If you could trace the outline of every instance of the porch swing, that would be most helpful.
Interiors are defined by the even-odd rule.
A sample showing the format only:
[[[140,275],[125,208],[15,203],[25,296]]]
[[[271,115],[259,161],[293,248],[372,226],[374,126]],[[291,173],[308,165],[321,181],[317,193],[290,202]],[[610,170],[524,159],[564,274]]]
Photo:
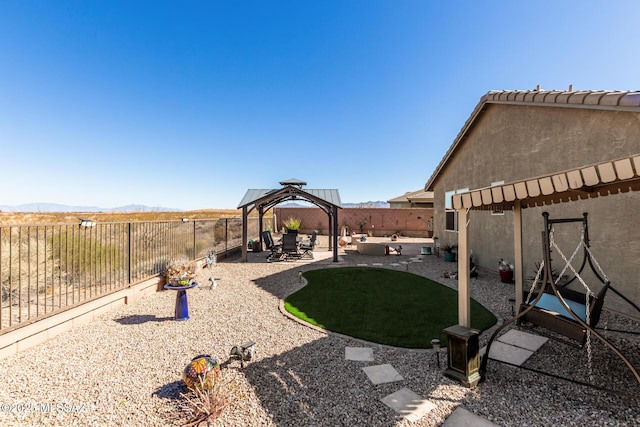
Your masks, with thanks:
[[[596,337],[622,360],[640,384],[640,375],[631,362],[610,342],[595,330],[599,320],[607,292],[612,291],[640,313],[640,308],[614,288],[590,249],[588,230],[587,213],[583,213],[583,218],[550,219],[548,213],[544,211],[543,258],[525,301],[520,307],[517,315],[512,319],[503,323],[491,336],[481,362],[480,373],[484,379],[491,345],[504,328],[514,322],[519,325],[527,323],[552,331],[576,342],[580,348],[587,348],[589,377],[593,383],[591,352],[592,337]],[[553,224],[582,223],[580,240],[572,255],[568,259],[555,242]],[[588,263],[595,277],[603,284],[596,294],[583,279],[584,269]],[[552,273],[551,254],[552,248],[561,256],[565,264],[560,274],[555,277]],[[583,252],[583,260],[577,271],[571,264],[581,248]],[[584,289],[584,293],[571,290],[566,287],[577,279]],[[565,283],[560,283],[567,269],[571,270],[573,277]],[[533,297],[537,288],[537,296]]]
[[[550,219],[547,212],[543,213],[545,224],[545,230],[543,234],[543,259],[524,303],[519,308],[521,314],[518,318],[517,324],[529,323],[557,333],[577,342],[580,348],[586,344],[590,329],[594,329],[599,321],[605,297],[611,285],[608,278],[589,249],[588,224],[586,212],[582,218],[574,219]],[[555,241],[553,223],[582,222],[580,241],[569,260],[565,255]],[[603,285],[596,294],[583,279],[582,274],[587,263],[591,268],[593,274]],[[551,253],[552,247],[561,256],[565,264],[561,272],[554,278],[552,273],[551,260]],[[583,249],[583,259],[578,271],[573,267],[572,261],[581,249]],[[571,290],[567,287],[577,279],[584,289],[584,293]],[[568,268],[573,272],[573,278],[560,286],[560,282]],[[545,274],[542,281],[543,287],[538,293],[533,302],[532,297],[540,282],[539,277],[542,270]]]

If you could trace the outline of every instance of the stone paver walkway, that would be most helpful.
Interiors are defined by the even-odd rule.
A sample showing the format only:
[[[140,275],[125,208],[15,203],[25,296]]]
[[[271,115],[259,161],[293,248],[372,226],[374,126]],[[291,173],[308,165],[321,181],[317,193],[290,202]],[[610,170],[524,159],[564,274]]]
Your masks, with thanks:
[[[499,338],[492,344],[490,356],[493,359],[519,365],[523,363],[546,342],[547,338],[515,330],[510,330]],[[436,407],[435,403],[419,395],[408,388],[404,387],[397,391],[381,398],[382,402],[403,417],[412,422],[418,421]],[[444,422],[443,427],[461,427],[465,426],[492,427],[497,425],[459,406]],[[369,380],[375,385],[403,381],[404,379],[391,364],[387,364],[362,367]],[[353,361],[374,362],[373,349],[366,347],[345,347],[345,359]],[[485,346],[480,352],[482,356],[486,350]]]

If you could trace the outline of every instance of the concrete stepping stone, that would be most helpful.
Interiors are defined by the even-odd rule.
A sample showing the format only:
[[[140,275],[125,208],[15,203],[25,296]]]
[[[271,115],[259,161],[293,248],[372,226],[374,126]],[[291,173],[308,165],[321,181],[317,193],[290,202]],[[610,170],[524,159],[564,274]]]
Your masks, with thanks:
[[[548,338],[512,329],[500,337],[492,344],[489,356],[492,359],[520,366],[537,350],[548,341]],[[481,358],[486,351],[486,346],[480,350]]]
[[[522,348],[535,352],[548,341],[548,338],[533,334],[512,329],[498,338],[496,340],[508,344]]]
[[[535,352],[496,340],[492,344],[489,355],[489,358],[499,361],[509,363],[515,365],[520,366]],[[480,357],[483,357],[486,352],[486,346],[480,350]]]
[[[398,263],[391,263],[390,266],[400,266],[400,264]]]
[[[368,266],[368,264],[364,263],[359,263],[361,264],[357,264],[357,266],[362,266],[360,267],[364,266]]]
[[[434,403],[428,400],[424,399],[419,395],[407,388],[403,388],[381,399],[382,402],[411,422],[415,422],[419,420],[425,415],[436,407]]]
[[[466,427],[470,426],[479,427],[497,427],[498,425],[491,422],[459,406],[445,421],[442,425],[442,427]]]
[[[372,348],[360,347],[345,347],[345,360],[373,362],[374,360],[373,352]]]
[[[371,382],[375,385],[392,382],[401,381],[405,379],[395,370],[392,365],[388,364],[383,365],[378,365],[374,366],[364,367],[362,369],[368,377]]]

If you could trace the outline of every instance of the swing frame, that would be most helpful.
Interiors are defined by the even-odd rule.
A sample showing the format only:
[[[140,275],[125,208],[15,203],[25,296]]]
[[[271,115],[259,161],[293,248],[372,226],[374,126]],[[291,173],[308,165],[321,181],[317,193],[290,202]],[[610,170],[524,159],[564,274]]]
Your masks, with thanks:
[[[548,212],[543,212],[544,223],[543,242],[543,277],[542,284],[534,301],[522,304],[516,316],[510,320],[506,321],[494,331],[487,344],[486,350],[482,358],[479,369],[482,381],[486,380],[486,370],[492,343],[504,328],[513,323],[519,324],[525,321],[535,324],[580,342],[582,347],[587,341],[589,353],[591,337],[595,337],[599,340],[622,360],[640,384],[640,375],[632,363],[610,342],[603,336],[595,330],[603,305],[606,292],[610,289],[618,295],[622,295],[612,288],[607,278],[597,272],[589,248],[587,212],[583,214],[583,218],[572,218],[550,219]],[[583,270],[588,263],[596,277],[604,284],[597,295],[585,295],[585,305],[588,309],[587,317],[588,323],[582,320],[571,308],[562,294],[552,275],[551,252],[551,234],[553,224],[568,223],[576,223],[580,221],[583,225],[584,250],[584,257],[579,270],[563,287],[575,280]],[[554,295],[564,308],[573,318],[568,317],[542,309],[536,306],[545,293]],[[639,311],[638,306],[630,302],[627,297],[622,298]]]
[[[606,294],[610,287],[610,282],[599,274],[588,251],[589,245],[587,212],[583,214],[583,218],[555,219],[550,219],[548,212],[543,212],[545,230],[542,234],[544,267],[543,286],[534,302],[524,301],[518,310],[523,314],[517,318],[516,324],[520,325],[526,322],[557,333],[577,342],[581,349],[586,343],[589,328],[579,322],[581,318],[569,307],[567,300],[580,304],[584,304],[589,309],[585,324],[594,329],[599,321]],[[583,260],[576,274],[581,274],[588,263],[595,276],[603,285],[597,294],[588,293],[584,294],[573,290],[564,290],[564,288],[577,279],[578,275],[575,275],[560,287],[552,276],[551,255],[551,235],[553,231],[553,225],[557,223],[575,223],[581,221],[583,229]],[[538,303],[544,294],[554,295],[566,310],[564,315],[547,309]],[[570,318],[565,315],[569,314],[574,317]]]

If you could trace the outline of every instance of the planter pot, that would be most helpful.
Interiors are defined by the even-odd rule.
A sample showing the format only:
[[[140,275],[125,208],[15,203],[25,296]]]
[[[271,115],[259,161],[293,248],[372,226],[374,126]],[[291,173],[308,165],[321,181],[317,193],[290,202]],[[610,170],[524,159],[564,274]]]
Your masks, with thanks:
[[[501,282],[506,283],[512,283],[513,277],[513,271],[509,270],[499,270]]]
[[[455,262],[456,258],[456,254],[452,252],[444,252],[444,260],[447,262]]]

